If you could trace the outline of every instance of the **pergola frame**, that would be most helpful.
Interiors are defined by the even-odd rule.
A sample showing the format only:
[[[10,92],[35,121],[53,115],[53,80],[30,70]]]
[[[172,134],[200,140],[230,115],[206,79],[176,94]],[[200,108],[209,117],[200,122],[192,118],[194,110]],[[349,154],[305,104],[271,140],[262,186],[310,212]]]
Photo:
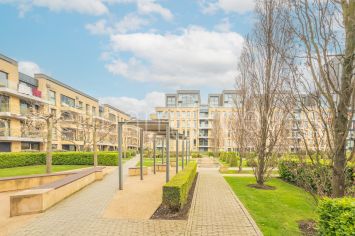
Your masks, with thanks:
[[[140,128],[140,179],[143,180],[143,153],[144,149],[143,136],[143,132],[145,131],[154,133],[153,138],[153,152],[154,164],[153,171],[156,175],[156,140],[157,136],[165,136],[166,144],[166,182],[170,181],[170,139],[176,139],[176,173],[178,173],[178,165],[179,167],[178,158],[178,143],[180,138],[183,144],[182,157],[182,170],[184,165],[184,141],[187,140],[186,136],[179,134],[177,130],[173,130],[170,126],[169,120],[131,120],[133,121],[118,122],[118,170],[119,186],[119,190],[123,190],[123,171],[122,164],[123,150],[122,146],[123,134],[123,125],[127,125],[134,126]],[[188,161],[187,154],[189,153],[187,143],[186,144],[186,161]],[[164,153],[164,145],[161,152]],[[164,144],[164,138],[163,140],[163,146]],[[163,156],[162,159],[163,162]]]

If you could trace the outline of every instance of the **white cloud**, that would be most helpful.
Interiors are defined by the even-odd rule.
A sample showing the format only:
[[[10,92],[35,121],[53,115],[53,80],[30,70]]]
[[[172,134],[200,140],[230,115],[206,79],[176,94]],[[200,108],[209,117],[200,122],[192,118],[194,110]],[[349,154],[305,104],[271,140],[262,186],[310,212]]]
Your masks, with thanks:
[[[111,36],[111,56],[120,55],[124,52],[132,55],[129,60],[116,59],[109,62],[106,67],[111,73],[125,77],[132,80],[147,82],[154,82],[173,87],[187,88],[203,86],[212,86],[225,87],[233,85],[236,72],[236,64],[242,47],[243,37],[234,32],[222,32],[208,31],[202,28],[196,27],[191,27],[183,30],[180,34],[135,33],[133,34],[116,34]]]
[[[162,16],[165,20],[172,20],[174,16],[170,10],[158,4],[156,0],[102,0],[110,4],[118,4],[116,3],[123,4],[136,4],[138,13],[146,15],[154,14],[158,14]]]
[[[230,22],[228,18],[225,18],[221,20],[221,22],[214,27],[215,29],[216,30],[222,32],[229,32],[231,28],[231,26]]]
[[[164,93],[154,91],[147,94],[146,95],[143,99],[139,99],[127,97],[104,97],[100,99],[100,102],[109,104],[129,113],[131,116],[136,117],[143,119],[148,119],[150,114],[154,112],[154,107],[164,106],[165,97]]]
[[[124,33],[137,30],[141,28],[141,27],[146,25],[150,22],[146,19],[144,19],[134,14],[127,14],[122,20],[115,24],[115,30],[120,33]]]
[[[173,19],[173,15],[169,9],[165,8],[158,4],[153,0],[139,0],[137,3],[138,12],[144,14],[148,14],[155,13],[160,15],[166,20],[171,20]]]
[[[212,0],[214,1],[206,0],[199,0],[200,4],[202,7],[202,11],[205,13],[214,13],[219,10],[222,10],[228,13],[234,12],[242,14],[253,10],[255,4],[255,0]]]
[[[100,0],[0,0],[0,3],[11,3],[17,5],[21,16],[22,16],[33,7],[42,7],[47,8],[52,11],[58,12],[62,11],[73,12],[77,12],[82,14],[97,15],[102,15],[108,13],[108,9],[104,3]]]
[[[102,19],[92,24],[87,24],[85,27],[90,33],[96,35],[109,34],[110,32],[110,28],[108,28],[106,20]]]
[[[18,67],[20,72],[33,77],[35,73],[40,73],[41,71],[40,67],[35,63],[30,61],[19,61],[18,63]]]
[[[119,21],[115,23],[110,24],[104,19],[99,20],[96,22],[92,24],[88,24],[84,27],[92,34],[97,35],[111,34],[118,33],[125,33],[135,31],[141,29],[141,27],[149,24],[149,20],[140,17],[135,14],[132,13],[125,16]]]

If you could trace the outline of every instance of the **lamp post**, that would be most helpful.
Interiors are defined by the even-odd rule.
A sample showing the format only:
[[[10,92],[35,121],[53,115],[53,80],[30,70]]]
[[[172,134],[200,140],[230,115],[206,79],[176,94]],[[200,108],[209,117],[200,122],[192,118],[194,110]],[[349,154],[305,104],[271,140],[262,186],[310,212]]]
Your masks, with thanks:
[[[122,177],[123,179],[122,168],[122,125],[123,127],[122,123],[118,123],[118,168],[119,186],[119,190],[123,190],[123,182]]]

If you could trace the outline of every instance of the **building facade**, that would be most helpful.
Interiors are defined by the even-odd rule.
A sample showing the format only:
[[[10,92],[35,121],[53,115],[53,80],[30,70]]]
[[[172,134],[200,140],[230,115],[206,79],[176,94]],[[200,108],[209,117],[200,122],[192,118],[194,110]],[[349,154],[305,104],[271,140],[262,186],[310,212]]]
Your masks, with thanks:
[[[76,89],[50,77],[44,74],[37,74],[33,77],[18,72],[18,65],[16,61],[12,59],[0,54],[0,152],[13,152],[34,150],[39,151],[45,150],[47,132],[44,118],[51,114],[53,123],[52,136],[53,150],[66,150],[70,151],[89,150],[93,150],[93,141],[96,139],[98,149],[103,150],[116,150],[118,141],[117,137],[117,122],[124,122],[132,119],[128,114],[114,107],[107,104],[100,104],[97,99]],[[137,149],[139,140],[137,128],[126,126],[124,127],[123,144],[126,149]]]
[[[190,145],[191,150],[203,152],[208,151],[213,151],[214,147],[213,142],[214,138],[212,134],[213,126],[213,122],[217,114],[224,120],[227,121],[233,112],[234,103],[234,99],[236,95],[236,91],[232,90],[226,90],[219,94],[210,94],[208,97],[208,104],[201,104],[200,90],[179,90],[173,94],[165,94],[165,107],[156,107],[156,114],[150,116],[157,119],[169,119],[172,127],[182,133],[189,137]],[[221,122],[224,126],[223,131],[223,145],[218,149],[229,150],[234,150],[235,146],[233,142],[227,126],[228,122]]]

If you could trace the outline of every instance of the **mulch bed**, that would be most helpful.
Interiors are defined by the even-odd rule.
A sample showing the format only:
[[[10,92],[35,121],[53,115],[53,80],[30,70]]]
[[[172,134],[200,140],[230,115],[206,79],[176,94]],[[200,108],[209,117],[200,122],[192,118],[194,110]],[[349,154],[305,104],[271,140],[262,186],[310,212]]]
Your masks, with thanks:
[[[266,185],[252,184],[248,184],[247,186],[253,188],[265,190],[275,190],[276,188],[277,187]]]
[[[173,211],[170,209],[166,207],[161,204],[151,217],[151,219],[170,220],[187,220],[188,218],[189,211],[191,206],[194,193],[198,175],[198,173],[197,173],[193,183],[189,192],[189,196],[188,197],[187,202],[183,208],[179,211]]]
[[[302,234],[302,235],[309,236],[313,236],[317,235],[317,231],[316,228],[317,226],[315,221],[311,219],[307,220],[301,220],[297,222],[298,224],[298,226]]]

